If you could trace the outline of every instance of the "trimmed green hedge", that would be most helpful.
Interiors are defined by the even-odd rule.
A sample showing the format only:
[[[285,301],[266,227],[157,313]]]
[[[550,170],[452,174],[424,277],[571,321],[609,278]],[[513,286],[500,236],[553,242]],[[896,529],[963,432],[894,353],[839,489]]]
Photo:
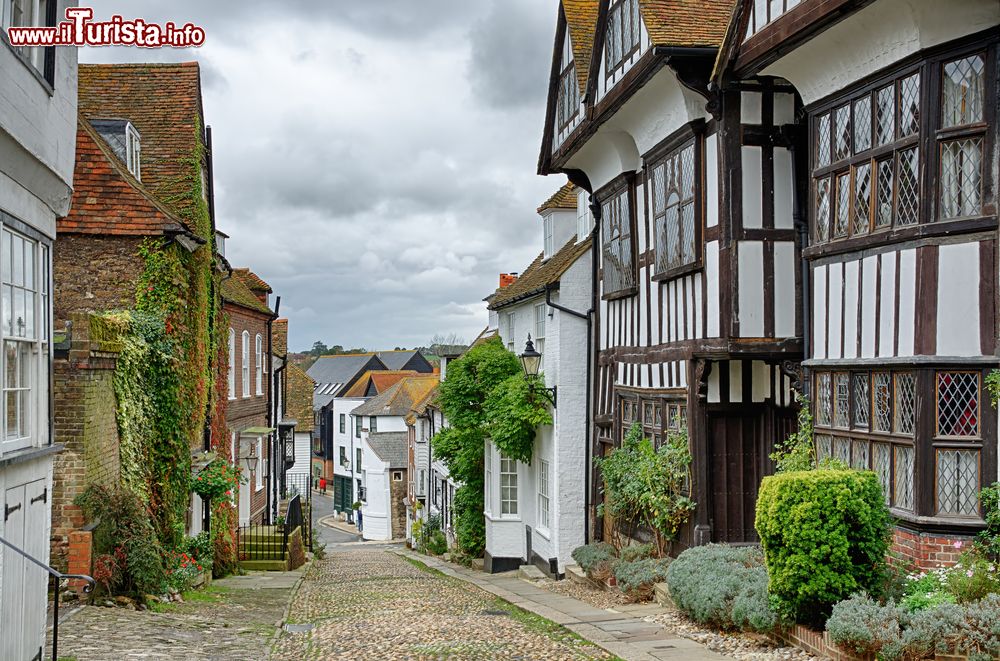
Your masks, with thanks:
[[[769,591],[782,615],[804,624],[821,625],[830,614],[833,605],[860,591],[876,594],[884,576],[886,554],[890,545],[891,518],[883,499],[881,487],[875,473],[849,470],[819,470],[779,474],[762,480],[756,511],[756,528],[761,540],[770,579]]]

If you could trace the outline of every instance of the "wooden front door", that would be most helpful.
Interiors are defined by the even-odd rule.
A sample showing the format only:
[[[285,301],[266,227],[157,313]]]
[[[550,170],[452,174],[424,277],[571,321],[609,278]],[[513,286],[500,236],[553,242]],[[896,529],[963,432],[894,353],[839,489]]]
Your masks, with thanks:
[[[48,574],[5,546],[2,553],[3,581],[0,591],[0,616],[4,633],[0,638],[0,658],[15,661],[40,658],[45,635]],[[3,535],[6,540],[41,562],[48,562],[48,542],[45,523],[48,516],[48,493],[45,480],[39,480],[8,489],[4,494],[3,510],[4,518]]]
[[[756,503],[760,480],[773,472],[773,465],[769,457],[774,445],[774,435],[778,432],[771,413],[765,408],[747,408],[747,410],[709,412],[707,432],[709,471],[708,478],[710,495],[712,542],[753,543],[760,541],[754,528]]]

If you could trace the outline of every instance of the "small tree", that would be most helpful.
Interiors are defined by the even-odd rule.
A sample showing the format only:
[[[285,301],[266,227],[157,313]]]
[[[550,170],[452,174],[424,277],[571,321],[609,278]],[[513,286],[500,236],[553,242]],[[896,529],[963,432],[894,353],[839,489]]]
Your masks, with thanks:
[[[604,458],[594,458],[605,484],[605,500],[598,508],[598,514],[611,516],[617,522],[613,535],[613,543],[618,549],[622,547],[621,526],[633,529],[639,525],[649,528],[654,534],[658,555],[665,555],[667,544],[676,539],[681,526],[689,519],[696,505],[688,496],[691,457],[686,427],[670,432],[662,447],[655,448],[651,440],[643,436],[641,426],[637,423],[630,428],[621,446]]]

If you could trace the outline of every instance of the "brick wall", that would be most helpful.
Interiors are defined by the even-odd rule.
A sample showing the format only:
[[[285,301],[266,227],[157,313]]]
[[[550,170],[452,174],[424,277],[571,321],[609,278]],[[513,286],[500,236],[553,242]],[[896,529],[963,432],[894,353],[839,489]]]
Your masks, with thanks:
[[[91,484],[114,485],[120,481],[120,458],[116,414],[116,402],[112,380],[117,355],[110,346],[91,341],[89,315],[74,314],[72,318],[74,326],[72,345],[68,355],[58,357],[53,361],[54,379],[54,442],[64,444],[67,449],[55,457],[53,475],[51,551],[53,565],[66,568],[71,532],[85,523],[80,509],[73,500]]]
[[[390,472],[390,507],[391,535],[392,539],[400,539],[406,537],[406,509],[403,502],[407,495],[407,471],[404,469],[392,469]],[[402,479],[398,481],[393,480],[393,475],[398,472],[402,472]]]
[[[894,527],[892,550],[905,558],[921,569],[930,569],[941,565],[948,566],[955,564],[964,550],[972,543],[973,538],[968,536],[945,536],[911,531]]]
[[[134,308],[136,282],[143,268],[143,262],[137,253],[143,237],[107,237],[86,235],[60,234],[53,248],[53,275],[55,283],[53,305],[56,328],[61,328],[72,312],[87,312]]]

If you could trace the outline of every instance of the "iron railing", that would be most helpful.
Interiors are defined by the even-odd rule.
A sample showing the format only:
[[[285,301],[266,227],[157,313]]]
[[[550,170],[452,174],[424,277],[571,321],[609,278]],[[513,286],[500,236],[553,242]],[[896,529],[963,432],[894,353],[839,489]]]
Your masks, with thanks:
[[[245,526],[239,526],[237,533],[237,548],[239,560],[285,560],[287,548],[287,536],[282,525],[249,524]]]
[[[6,540],[0,536],[0,543],[42,569],[49,575],[53,596],[52,652],[51,657],[52,661],[58,661],[59,602],[60,582],[64,579],[73,579],[85,581],[83,592],[89,595],[93,590],[96,582],[91,576],[76,574],[65,574],[42,562]]]
[[[311,476],[307,474],[295,474],[287,476],[284,493],[282,493],[282,498],[288,498],[299,497],[302,511],[302,533],[304,545],[312,552],[313,548],[314,526],[313,520]]]

